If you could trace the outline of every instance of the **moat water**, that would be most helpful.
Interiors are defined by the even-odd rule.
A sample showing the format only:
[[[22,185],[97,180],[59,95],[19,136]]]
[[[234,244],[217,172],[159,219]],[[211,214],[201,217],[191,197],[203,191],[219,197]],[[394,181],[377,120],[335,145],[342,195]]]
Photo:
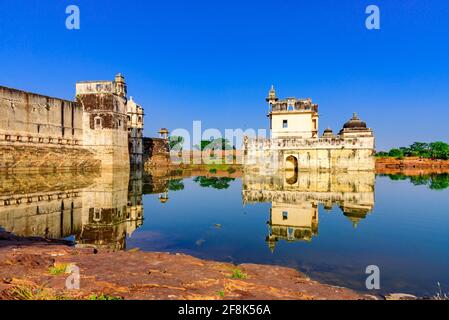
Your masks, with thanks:
[[[280,265],[296,268],[314,279],[327,283],[365,291],[366,267],[373,264],[380,268],[380,290],[372,293],[404,292],[424,296],[436,295],[439,281],[444,291],[449,291],[449,180],[448,174],[412,177],[367,174],[355,175],[303,174],[281,177],[257,177],[245,175],[241,178],[198,177],[180,178],[157,176],[132,176],[124,174],[103,176],[78,175],[32,176],[8,176],[0,180],[0,227],[21,236],[36,236],[71,239],[81,246],[126,250],[137,248],[146,251],[181,252],[203,258],[236,263],[255,263]]]

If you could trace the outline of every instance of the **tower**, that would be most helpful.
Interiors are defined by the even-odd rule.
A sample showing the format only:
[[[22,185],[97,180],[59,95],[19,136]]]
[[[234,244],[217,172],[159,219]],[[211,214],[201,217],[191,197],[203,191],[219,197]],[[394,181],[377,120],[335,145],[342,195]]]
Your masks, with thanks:
[[[288,98],[281,100],[277,99],[275,88],[272,86],[266,99],[269,104],[269,114],[271,134],[273,139],[299,139],[316,138],[318,135],[318,121],[319,117],[318,112],[318,105],[313,103],[310,98],[306,99]]]
[[[274,86],[275,85],[272,85],[267,98],[266,99],[266,100],[270,105],[271,106],[276,102],[279,100],[276,96],[276,92]]]
[[[127,117],[127,112],[126,85],[124,77],[119,73],[113,81],[90,81],[78,82],[76,85],[76,96],[78,103],[83,107],[83,142],[85,147],[93,152],[96,158],[101,161],[102,169],[129,168],[129,163]]]
[[[118,96],[126,98],[127,94],[127,87],[125,81],[125,79],[121,73],[118,73],[115,77],[115,92]]]
[[[133,97],[129,97],[131,98],[127,102],[127,119],[129,146],[130,163],[132,168],[140,170],[143,165],[143,139],[144,113],[143,108],[134,101]]]

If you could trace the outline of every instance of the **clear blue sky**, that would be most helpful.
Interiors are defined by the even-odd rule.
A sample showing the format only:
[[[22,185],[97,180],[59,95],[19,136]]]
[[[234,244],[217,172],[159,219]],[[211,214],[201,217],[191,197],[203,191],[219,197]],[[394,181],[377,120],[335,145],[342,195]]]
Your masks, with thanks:
[[[313,0],[185,1],[136,1],[65,0],[25,1],[0,0],[0,85],[71,99],[75,96],[75,82],[79,80],[110,79],[119,71],[127,78],[129,92],[146,110],[146,136],[154,136],[160,127],[177,128],[191,128],[193,120],[203,120],[203,127],[218,128],[267,128],[265,97],[271,84],[276,86],[279,96],[311,97],[320,107],[320,130],[330,125],[336,132],[355,110],[376,131],[378,150],[417,141],[449,140],[449,1],[427,0],[387,1]],[[365,28],[365,7],[370,4],[379,5],[381,12],[381,31],[370,31]],[[81,11],[81,28],[78,32],[65,29],[65,7],[70,4],[77,4]]]

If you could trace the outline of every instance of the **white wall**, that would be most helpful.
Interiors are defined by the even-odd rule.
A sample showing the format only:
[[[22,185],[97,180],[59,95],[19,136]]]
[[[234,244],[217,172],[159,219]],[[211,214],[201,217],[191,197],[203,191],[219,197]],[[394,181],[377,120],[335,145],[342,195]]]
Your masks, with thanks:
[[[292,112],[288,113],[273,113],[271,116],[271,122],[272,138],[290,137],[301,138],[309,138],[313,137],[313,132],[318,130],[318,119],[317,120],[317,127],[314,129],[313,122],[313,114],[306,112]],[[288,124],[287,128],[283,127],[283,120],[287,120]]]

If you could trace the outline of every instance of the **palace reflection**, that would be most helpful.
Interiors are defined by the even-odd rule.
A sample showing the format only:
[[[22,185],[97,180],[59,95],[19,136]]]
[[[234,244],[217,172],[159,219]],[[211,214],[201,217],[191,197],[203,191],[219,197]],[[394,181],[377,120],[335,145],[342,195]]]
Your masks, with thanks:
[[[335,205],[339,206],[343,213],[355,227],[373,210],[375,202],[374,190],[375,186],[375,174],[370,172],[344,173],[314,172],[287,172],[274,176],[265,176],[253,174],[244,174],[243,179],[242,195],[244,204],[251,204],[265,202],[271,202],[269,229],[267,239],[269,248],[274,251],[277,242],[281,240],[290,241],[311,241],[313,237],[318,235],[319,213],[319,205],[323,206],[325,210],[331,210]]]
[[[47,175],[22,175],[2,176],[0,182],[0,226],[6,230],[18,236],[30,237],[28,236],[56,239],[74,236],[77,246],[103,248],[114,250],[124,250],[126,246],[126,237],[130,235],[143,224],[142,188],[142,172],[133,172],[121,171],[119,172],[110,172],[75,174],[70,173]]]

